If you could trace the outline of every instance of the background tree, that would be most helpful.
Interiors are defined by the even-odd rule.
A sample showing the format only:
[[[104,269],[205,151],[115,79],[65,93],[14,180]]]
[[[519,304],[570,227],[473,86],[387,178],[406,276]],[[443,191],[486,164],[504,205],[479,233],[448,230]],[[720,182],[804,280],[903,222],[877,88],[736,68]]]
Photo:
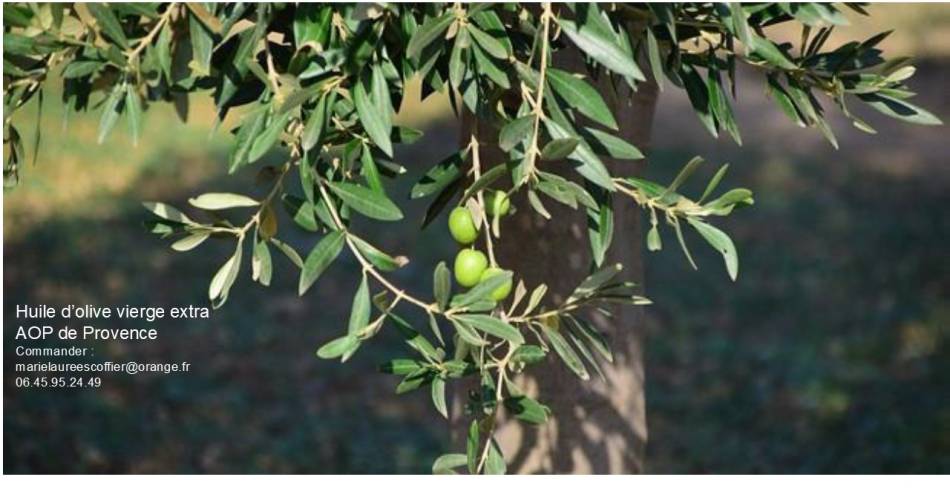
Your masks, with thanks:
[[[148,227],[161,236],[177,236],[173,249],[186,252],[213,238],[232,243],[235,253],[213,274],[207,294],[216,307],[224,304],[238,274],[248,261],[255,282],[270,284],[273,248],[300,266],[299,291],[303,295],[346,247],[362,263],[346,333],[319,348],[318,357],[347,359],[387,324],[405,337],[413,357],[388,361],[383,370],[402,376],[397,392],[429,387],[435,408],[447,416],[446,383],[460,378],[474,387],[453,414],[467,429],[464,453],[444,454],[433,466],[433,471],[505,472],[509,461],[520,471],[626,471],[638,469],[645,428],[636,313],[612,304],[648,304],[631,280],[639,271],[637,207],[648,214],[647,249],[662,248],[661,224],[693,262],[682,231],[694,230],[722,255],[730,278],[738,277],[738,256],[730,238],[709,221],[753,203],[750,191],[738,188],[715,195],[727,168],[716,170],[697,199],[682,193],[682,187],[702,165],[697,157],[666,187],[644,179],[632,168],[643,156],[657,86],[684,88],[702,124],[715,136],[721,131],[742,142],[729,102],[737,64],[757,67],[778,107],[799,125],[816,128],[836,145],[818,96],[827,96],[860,130],[874,131],[849,109],[857,101],[889,116],[919,124],[938,124],[938,118],[906,101],[913,95],[902,83],[914,72],[905,59],[885,60],[875,47],[887,34],[829,49],[824,46],[834,26],[846,21],[839,8],[820,4],[562,4],[342,5],[214,4],[94,4],[8,5],[4,7],[5,183],[14,184],[24,160],[24,140],[9,118],[41,90],[52,70],[64,78],[63,100],[76,110],[100,109],[100,143],[124,114],[134,136],[141,136],[141,115],[151,101],[171,100],[185,117],[190,93],[212,92],[221,119],[234,109],[242,113],[228,167],[234,173],[276,148],[286,151],[286,164],[261,169],[259,179],[273,186],[261,200],[234,193],[209,192],[189,200],[201,218],[156,201],[145,204],[157,217]],[[353,217],[400,221],[403,211],[387,194],[384,178],[410,172],[395,162],[393,144],[415,140],[419,132],[391,124],[411,78],[422,78],[424,95],[447,91],[460,114],[473,116],[461,149],[422,175],[411,197],[433,199],[422,226],[452,206],[451,233],[464,247],[452,266],[441,264],[433,271],[433,298],[412,297],[385,274],[409,262],[387,254],[353,231]],[[279,205],[297,227],[322,235],[304,257],[279,238]],[[798,45],[771,41],[765,29],[785,22],[802,27]],[[568,369],[544,365],[535,380],[517,376],[553,351]],[[505,416],[542,428],[532,439],[515,436]],[[563,380],[569,372],[583,380],[599,375],[605,382],[591,391]],[[418,329],[405,318],[423,320],[428,329]],[[243,211],[251,215],[241,223],[229,220]],[[622,277],[617,260],[627,261],[628,275]],[[617,364],[601,366],[598,356]]]

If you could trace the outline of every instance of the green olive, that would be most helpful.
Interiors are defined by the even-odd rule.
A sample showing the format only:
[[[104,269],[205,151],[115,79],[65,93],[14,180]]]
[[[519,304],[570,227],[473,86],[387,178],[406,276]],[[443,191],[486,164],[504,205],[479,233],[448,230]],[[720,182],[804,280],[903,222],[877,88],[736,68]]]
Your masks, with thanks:
[[[477,239],[478,232],[471,213],[468,208],[462,207],[457,207],[450,212],[448,224],[450,232],[455,240],[459,243],[465,245],[473,243]]]
[[[493,290],[490,296],[495,302],[501,302],[509,295],[512,289],[512,280],[507,280]],[[503,269],[496,267],[490,267],[483,272],[480,278],[480,282],[484,281],[505,271]]]
[[[478,250],[470,249],[462,249],[457,255],[454,264],[454,272],[456,281],[461,285],[467,287],[471,287],[477,284],[488,266],[488,260],[484,253]]]
[[[495,216],[496,213],[500,217],[506,215],[510,208],[510,200],[506,192],[499,190],[491,193],[488,197],[486,204],[486,210],[489,216]]]

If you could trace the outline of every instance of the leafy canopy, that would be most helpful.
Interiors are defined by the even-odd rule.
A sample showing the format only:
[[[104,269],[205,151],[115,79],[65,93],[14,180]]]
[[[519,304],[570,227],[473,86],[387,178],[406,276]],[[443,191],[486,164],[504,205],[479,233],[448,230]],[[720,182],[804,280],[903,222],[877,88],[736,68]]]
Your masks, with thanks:
[[[42,99],[44,85],[51,77],[63,80],[63,99],[73,111],[95,110],[100,115],[99,142],[124,118],[135,138],[143,136],[143,113],[155,101],[171,101],[186,117],[190,94],[211,93],[220,119],[239,112],[227,171],[256,168],[265,154],[277,152],[286,158],[282,166],[259,169],[270,187],[264,198],[212,191],[191,199],[189,214],[161,202],[144,204],[155,217],[147,226],[185,253],[212,239],[230,241],[235,251],[212,276],[207,294],[216,307],[225,303],[239,273],[249,265],[254,282],[270,285],[274,249],[299,267],[298,293],[304,294],[345,250],[360,263],[350,318],[341,335],[316,350],[319,357],[346,360],[388,324],[406,339],[408,357],[387,362],[382,370],[401,377],[397,393],[429,387],[436,410],[448,417],[445,390],[447,381],[474,377],[481,389],[471,392],[465,414],[470,416],[467,450],[442,456],[433,465],[433,472],[503,473],[506,463],[492,434],[501,409],[528,424],[544,424],[550,409],[522,392],[511,377],[554,352],[578,377],[586,379],[612,358],[608,338],[587,317],[609,303],[648,304],[632,283],[620,279],[620,266],[603,262],[614,233],[612,204],[634,202],[649,215],[648,249],[661,250],[660,220],[671,228],[689,263],[694,263],[682,232],[690,227],[722,255],[729,277],[737,279],[738,252],[728,235],[710,222],[752,202],[752,192],[739,187],[716,194],[728,167],[719,167],[697,199],[680,189],[702,165],[699,157],[689,162],[670,185],[612,174],[603,158],[633,161],[645,158],[640,150],[620,137],[611,106],[635,93],[646,83],[685,91],[700,122],[714,137],[722,133],[742,144],[732,107],[737,65],[756,68],[778,108],[801,127],[815,128],[837,148],[836,137],[825,119],[825,106],[836,106],[859,130],[875,131],[852,111],[861,105],[893,118],[924,125],[940,124],[935,116],[909,102],[913,94],[904,83],[915,71],[906,58],[885,59],[877,46],[887,33],[831,49],[825,45],[834,28],[848,21],[839,7],[826,4],[757,3],[753,4],[363,4],[173,3],[4,4],[4,186],[15,184],[25,160],[24,141],[11,117],[32,98]],[[431,198],[423,227],[448,207],[468,207],[492,267],[501,267],[492,250],[504,227],[502,214],[487,215],[485,200],[499,189],[542,217],[551,218],[544,204],[560,203],[588,214],[592,272],[562,304],[545,302],[547,285],[517,280],[517,271],[492,271],[469,290],[457,290],[446,263],[434,268],[432,298],[412,297],[386,274],[406,265],[408,258],[390,255],[350,229],[356,216],[391,222],[403,220],[402,204],[387,193],[387,177],[418,176],[411,199]],[[421,132],[392,124],[412,79],[422,79],[422,94],[448,93],[457,112],[475,115],[477,127],[459,150],[423,173],[399,165],[395,145],[416,141]],[[555,52],[578,49],[588,63],[586,72],[574,73],[551,66]],[[317,243],[302,254],[277,237],[293,228],[313,233]],[[799,45],[771,41],[767,28],[792,23],[802,30]],[[508,159],[499,165],[482,165],[479,151],[486,145],[502,149]],[[408,323],[399,312],[406,307],[420,309],[430,320],[424,329]],[[513,296],[496,303],[494,292],[517,281]],[[279,224],[281,210],[292,225]]]

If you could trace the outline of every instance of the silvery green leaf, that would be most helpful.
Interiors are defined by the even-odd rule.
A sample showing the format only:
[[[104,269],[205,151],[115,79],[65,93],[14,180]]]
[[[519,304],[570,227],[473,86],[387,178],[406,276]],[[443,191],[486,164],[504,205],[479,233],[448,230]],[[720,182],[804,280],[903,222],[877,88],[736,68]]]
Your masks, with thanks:
[[[314,247],[304,262],[301,272],[298,285],[298,294],[303,295],[310,287],[338,256],[344,245],[345,235],[340,231],[333,231],[322,238]]]
[[[431,393],[433,404],[438,412],[444,417],[448,419],[448,413],[445,394],[445,380],[440,377],[434,377],[431,383]]]
[[[208,210],[220,210],[233,208],[250,207],[258,206],[259,202],[247,196],[233,193],[213,192],[215,193],[206,193],[189,199],[189,203],[197,208]]]
[[[348,335],[356,336],[364,331],[369,323],[371,310],[369,287],[366,276],[364,274],[352,302],[347,331]]]
[[[708,243],[721,253],[724,259],[729,276],[734,282],[737,278],[738,270],[739,266],[738,257],[734,244],[727,234],[719,229],[709,224],[694,218],[688,218],[687,220]]]
[[[467,457],[465,454],[457,453],[453,453],[440,456],[434,462],[432,466],[432,474],[455,474],[454,469],[463,466],[467,464]]]
[[[171,245],[171,248],[180,252],[185,252],[194,249],[206,240],[210,236],[210,232],[205,231],[203,232],[198,232],[190,234],[180,239]]]
[[[388,221],[399,220],[403,218],[402,212],[387,196],[360,185],[346,182],[329,182],[328,186],[347,206],[368,217],[379,220]]]
[[[323,359],[327,359],[342,358],[345,354],[353,352],[360,345],[360,341],[358,337],[351,335],[346,335],[332,340],[321,346],[317,352],[317,356]]]
[[[439,262],[434,271],[433,284],[434,297],[439,305],[440,309],[444,310],[448,303],[451,293],[451,275],[445,262]]]
[[[556,330],[544,323],[537,323],[556,352],[564,362],[577,376],[583,380],[589,380],[589,374],[575,351],[561,334]]]
[[[523,336],[516,328],[505,322],[495,317],[482,314],[460,314],[455,316],[456,320],[474,328],[507,341],[513,344],[523,344],[524,340]]]

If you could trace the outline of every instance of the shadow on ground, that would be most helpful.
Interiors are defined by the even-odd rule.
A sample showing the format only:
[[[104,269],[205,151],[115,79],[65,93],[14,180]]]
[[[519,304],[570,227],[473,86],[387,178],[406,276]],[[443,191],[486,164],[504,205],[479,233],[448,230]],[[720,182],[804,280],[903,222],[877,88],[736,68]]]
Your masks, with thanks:
[[[738,283],[728,282],[721,260],[698,239],[688,239],[703,272],[692,272],[670,234],[663,252],[647,257],[647,293],[657,304],[647,312],[652,322],[647,349],[648,469],[653,472],[780,473],[947,473],[950,469],[950,329],[950,269],[947,258],[950,235],[947,127],[922,128],[878,119],[879,136],[851,132],[847,123],[836,123],[842,150],[835,152],[817,133],[792,127],[761,94],[761,89],[747,84],[740,89],[740,115],[746,148],[704,138],[697,122],[683,124],[676,112],[682,101],[661,107],[653,165],[680,165],[697,152],[717,162],[732,162],[730,185],[749,186],[756,194],[756,206],[732,216],[722,225],[735,239],[742,263]],[[948,95],[938,89],[950,76],[949,66],[928,60],[920,65],[918,86],[923,104],[946,120],[950,115]],[[675,121],[690,132],[671,139],[661,134]]]
[[[161,199],[183,208],[187,197],[209,190],[247,192],[254,173],[213,179],[184,191],[175,181],[188,168],[213,168],[226,162],[224,158],[205,158],[197,163],[167,150],[161,161],[176,167],[160,171],[143,167],[131,189],[102,201],[111,204],[101,217],[73,216],[66,210],[23,234],[8,235],[5,245],[4,312],[6,317],[4,447],[6,472],[351,473],[424,473],[447,445],[447,424],[432,412],[428,394],[394,395],[396,379],[376,371],[378,363],[407,354],[405,345],[393,335],[381,335],[344,365],[315,358],[316,347],[340,334],[333,326],[345,324],[359,271],[355,259],[342,257],[302,299],[296,296],[297,270],[277,253],[275,279],[268,291],[250,282],[246,266],[226,305],[205,321],[158,320],[159,340],[143,346],[121,341],[87,345],[97,350],[90,360],[175,362],[188,361],[194,366],[188,375],[108,375],[102,390],[26,390],[13,388],[14,345],[13,330],[23,322],[15,320],[15,304],[69,304],[177,306],[207,304],[207,285],[216,268],[227,259],[234,243],[210,242],[185,255],[170,251],[168,243],[146,233],[140,200]],[[424,203],[408,212],[404,230],[364,228],[375,245],[419,259],[419,269],[431,269],[442,256],[439,247],[418,246],[410,226],[419,224]],[[400,158],[421,166],[436,162],[457,141],[454,127],[443,125],[424,146],[401,150]],[[288,240],[304,253],[317,241],[312,235],[291,229]],[[430,289],[429,276],[421,281],[405,270],[395,278],[417,289]],[[144,324],[110,321],[109,326],[140,327]],[[406,182],[394,186],[395,192],[409,192]],[[446,256],[453,247],[446,237]]]

